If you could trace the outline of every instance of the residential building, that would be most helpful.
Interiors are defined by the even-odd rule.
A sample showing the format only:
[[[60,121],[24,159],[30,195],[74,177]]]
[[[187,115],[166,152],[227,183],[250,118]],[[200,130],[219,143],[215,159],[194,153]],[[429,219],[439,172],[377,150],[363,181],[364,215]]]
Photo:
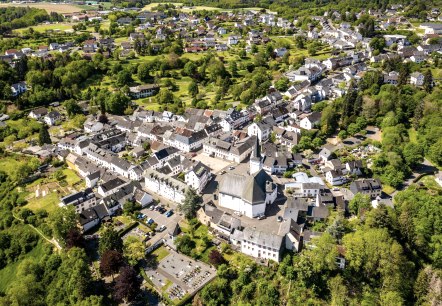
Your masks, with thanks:
[[[217,208],[214,205],[206,204],[197,211],[197,219],[203,224],[213,229],[224,238],[228,239],[234,230],[239,230],[241,227],[241,220]]]
[[[272,260],[278,262],[281,260],[281,255],[284,245],[284,237],[279,235],[262,231],[254,228],[246,227],[243,231],[235,230],[234,235],[234,240],[240,245],[242,253],[259,259]]]
[[[145,181],[145,187],[149,190],[167,199],[176,203],[181,204],[184,200],[186,191],[188,187],[186,184],[178,180],[163,174],[155,170],[151,169],[147,169],[144,173]]]
[[[310,130],[314,128],[320,123],[321,117],[321,113],[319,112],[314,112],[308,115],[300,121],[300,127],[307,130]]]
[[[381,196],[382,192],[382,186],[380,180],[376,178],[377,179],[361,179],[353,181],[350,185],[350,190],[353,195],[355,195],[359,193],[363,194],[368,195],[373,199],[379,196]]]
[[[70,205],[74,206],[76,212],[79,213],[96,205],[97,202],[96,197],[94,193],[91,188],[86,188],[86,189],[79,192],[74,193],[61,198],[61,202],[59,204],[60,207],[66,207]]]
[[[202,192],[206,186],[211,177],[210,169],[202,163],[198,162],[190,168],[189,171],[186,172],[185,177],[185,183],[199,193],[203,193]]]
[[[424,76],[423,74],[418,72],[415,72],[410,75],[410,84],[417,86],[423,86],[424,82]]]
[[[129,88],[129,94],[132,98],[137,99],[149,97],[154,95],[158,92],[159,88],[159,86],[155,84],[146,84],[144,85],[140,85],[132,87]]]

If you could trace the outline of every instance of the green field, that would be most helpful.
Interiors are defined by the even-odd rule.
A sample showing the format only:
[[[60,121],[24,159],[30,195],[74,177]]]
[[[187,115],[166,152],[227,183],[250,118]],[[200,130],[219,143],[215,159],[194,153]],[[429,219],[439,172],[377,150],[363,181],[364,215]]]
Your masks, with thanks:
[[[15,280],[17,273],[18,268],[20,264],[23,260],[28,258],[32,258],[38,261],[43,257],[44,253],[44,247],[45,243],[40,240],[37,245],[32,251],[28,253],[19,260],[13,263],[9,264],[4,268],[0,270],[0,292],[4,293],[9,285]]]
[[[54,212],[58,206],[58,204],[60,201],[60,196],[57,192],[52,192],[45,196],[46,197],[34,198],[28,200],[28,204],[24,206],[34,211],[35,211],[39,209],[43,209],[45,210],[49,213]]]
[[[72,30],[72,25],[67,23],[58,23],[54,24],[42,24],[34,26],[18,29],[13,31],[21,34],[23,33],[31,28],[35,31],[38,32],[44,32],[48,30],[56,31],[60,30],[58,31]]]

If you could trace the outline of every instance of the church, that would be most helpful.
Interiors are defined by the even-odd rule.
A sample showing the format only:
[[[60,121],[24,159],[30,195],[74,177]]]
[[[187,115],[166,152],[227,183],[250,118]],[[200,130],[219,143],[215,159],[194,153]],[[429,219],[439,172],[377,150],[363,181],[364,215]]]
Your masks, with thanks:
[[[252,162],[258,154],[258,148],[256,144],[250,160],[250,175],[245,175],[233,173],[226,173],[223,179],[220,183],[219,192],[219,206],[227,208],[236,211],[248,217],[253,218],[265,214],[266,205],[272,204],[277,199],[277,186],[269,175],[261,168]]]

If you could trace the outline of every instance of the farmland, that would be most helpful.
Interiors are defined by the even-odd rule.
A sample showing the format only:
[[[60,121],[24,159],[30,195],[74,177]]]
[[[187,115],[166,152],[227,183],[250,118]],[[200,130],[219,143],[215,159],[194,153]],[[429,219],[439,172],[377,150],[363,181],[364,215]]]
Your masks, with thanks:
[[[39,3],[29,3],[25,4],[7,3],[0,3],[0,7],[29,7],[43,9],[47,11],[48,13],[52,12],[61,13],[70,13],[79,12],[83,9],[81,8],[71,4],[61,4],[45,2],[41,2]]]

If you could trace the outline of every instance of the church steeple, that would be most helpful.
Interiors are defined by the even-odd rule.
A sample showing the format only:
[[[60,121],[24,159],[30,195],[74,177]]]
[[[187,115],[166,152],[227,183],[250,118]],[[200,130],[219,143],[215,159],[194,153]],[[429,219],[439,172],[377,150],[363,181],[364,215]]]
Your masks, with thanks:
[[[250,175],[251,175],[261,170],[262,169],[261,154],[261,150],[258,138],[255,135],[256,141],[252,149],[251,155],[250,158],[249,167]]]

